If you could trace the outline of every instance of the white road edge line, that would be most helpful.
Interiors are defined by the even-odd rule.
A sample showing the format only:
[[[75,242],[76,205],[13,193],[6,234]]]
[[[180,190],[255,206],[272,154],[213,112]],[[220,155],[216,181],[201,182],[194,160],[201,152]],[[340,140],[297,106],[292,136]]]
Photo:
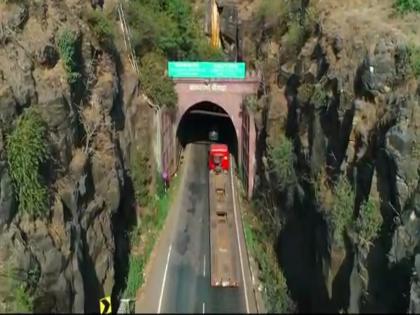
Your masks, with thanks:
[[[236,208],[236,198],[234,184],[233,179],[233,175],[232,166],[230,169],[231,177],[232,193],[233,199],[233,203],[235,220],[236,232],[239,250],[239,255],[243,281],[244,292],[246,305],[247,313],[249,313],[249,306],[247,292],[246,284],[245,280],[243,263],[242,258],[241,244],[240,241],[238,227],[237,213]]]
[[[203,267],[203,275],[205,278],[206,272],[206,257],[204,254]]]
[[[168,268],[169,262],[172,246],[173,245],[170,245],[166,264],[165,269],[162,286],[160,294],[159,302],[158,307],[158,311],[156,312],[160,314],[161,310],[162,300],[165,287],[166,281],[167,272]]]
[[[204,315],[205,311],[205,302],[203,302],[202,308],[202,312]]]

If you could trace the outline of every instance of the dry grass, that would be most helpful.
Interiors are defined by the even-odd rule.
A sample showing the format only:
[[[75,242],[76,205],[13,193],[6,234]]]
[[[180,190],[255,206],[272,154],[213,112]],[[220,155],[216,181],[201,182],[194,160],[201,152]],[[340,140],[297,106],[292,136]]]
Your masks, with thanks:
[[[245,20],[246,21],[250,19],[255,11],[257,10],[260,5],[262,1],[263,0],[237,0],[238,5],[238,9],[241,20]]]
[[[52,36],[51,29],[45,30],[36,16],[35,17],[30,15],[28,20],[25,25],[24,31],[21,36],[20,40],[25,43],[28,48],[35,47],[39,47],[43,43],[48,42],[50,37]]]
[[[356,41],[362,41],[365,43],[375,43],[380,37],[389,36],[420,45],[420,37],[418,33],[420,29],[420,20],[418,14],[411,13],[403,16],[398,14],[393,7],[394,0],[348,0],[344,1],[330,0],[315,0],[321,13],[320,17],[324,28],[328,31],[339,34],[344,38],[352,38]]]
[[[81,117],[85,126],[85,129],[92,130],[97,129],[99,126],[101,122],[102,118],[102,116],[100,112],[99,105],[94,104],[96,105],[84,107],[81,113]]]
[[[377,123],[379,118],[384,117],[385,113],[378,113],[378,107],[371,103],[362,100],[358,100],[359,104],[360,104],[356,110],[353,121],[354,132],[363,135],[368,135],[372,129],[373,130]],[[383,108],[385,104],[381,104]]]
[[[334,195],[332,190],[327,181],[327,175],[326,171],[323,167],[321,170],[314,180],[314,184],[316,197],[317,200],[321,206],[327,208],[331,208],[333,204],[334,199]]]
[[[73,157],[70,164],[70,172],[78,174],[81,173],[83,169],[86,164],[87,158],[87,156],[85,152],[79,148],[75,150],[73,154]]]

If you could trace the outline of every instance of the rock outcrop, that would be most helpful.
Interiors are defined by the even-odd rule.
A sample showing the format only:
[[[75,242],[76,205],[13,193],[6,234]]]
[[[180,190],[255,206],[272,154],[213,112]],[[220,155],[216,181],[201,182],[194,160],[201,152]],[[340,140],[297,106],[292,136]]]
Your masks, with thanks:
[[[0,270],[8,274],[7,281],[0,280],[0,312],[22,310],[22,305],[15,305],[13,301],[16,288],[22,285],[34,298],[31,304],[34,312],[98,312],[98,299],[107,295],[118,296],[125,271],[116,271],[121,261],[127,260],[128,251],[122,249],[127,243],[124,227],[131,223],[127,218],[133,212],[132,189],[128,176],[130,147],[144,147],[148,128],[138,125],[137,120],[142,123],[150,123],[150,112],[145,104],[139,102],[138,80],[128,67],[123,71],[124,58],[118,55],[118,50],[111,53],[99,45],[89,27],[80,16],[92,9],[88,2],[76,1],[46,1],[0,3],[0,6],[0,135]],[[28,107],[36,108],[47,125],[52,157],[48,166],[43,172],[50,192],[51,206],[46,212],[46,217],[34,220],[27,214],[18,212],[12,183],[7,164],[5,143],[8,135],[21,111]],[[83,33],[75,49],[80,75],[79,82],[69,83],[65,63],[59,52],[58,35],[64,29],[70,29],[77,34]],[[144,130],[140,137],[134,130]],[[122,149],[119,141],[124,140]]]
[[[415,271],[418,252],[418,185],[420,178],[420,163],[418,152],[420,141],[418,82],[411,71],[408,46],[399,33],[384,27],[360,26],[358,33],[349,31],[350,26],[339,20],[332,24],[333,15],[317,11],[321,21],[310,30],[295,55],[290,55],[290,41],[286,26],[282,34],[276,33],[276,38],[270,37],[265,25],[259,25],[262,29],[247,29],[247,37],[263,33],[260,38],[253,37],[260,60],[264,60],[266,89],[261,100],[263,110],[256,113],[257,117],[261,150],[258,157],[258,186],[260,191],[275,191],[274,199],[278,200],[281,210],[279,215],[284,223],[280,232],[278,248],[281,266],[288,281],[289,288],[301,311],[317,311],[336,312],[342,310],[352,312],[376,311],[415,312],[419,306],[418,276]],[[347,226],[343,245],[334,240],[329,214],[331,206],[316,199],[314,182],[320,176],[328,181],[329,192],[340,177],[347,176],[355,192],[353,220]],[[279,194],[278,184],[267,172],[268,151],[264,148],[267,143],[273,144],[282,132],[293,142],[296,156],[295,171],[299,178],[298,189],[289,186]],[[378,201],[382,223],[377,237],[369,243],[362,239],[353,226],[357,218],[364,219],[361,205],[368,199]],[[300,12],[305,12],[308,20],[313,8],[307,11],[312,1],[300,1]],[[300,16],[301,25],[305,25],[305,14]],[[358,23],[356,10],[354,22],[349,18],[348,23]],[[325,200],[335,197],[330,191]]]

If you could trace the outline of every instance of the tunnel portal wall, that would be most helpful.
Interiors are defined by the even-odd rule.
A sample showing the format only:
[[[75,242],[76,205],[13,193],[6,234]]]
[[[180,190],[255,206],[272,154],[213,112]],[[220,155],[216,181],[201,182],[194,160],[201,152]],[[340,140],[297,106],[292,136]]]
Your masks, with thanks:
[[[255,172],[255,148],[256,140],[255,127],[253,115],[244,108],[243,103],[245,96],[258,93],[260,78],[256,73],[250,73],[245,80],[216,80],[180,79],[174,80],[176,89],[178,96],[178,105],[176,111],[164,111],[162,114],[162,163],[163,167],[168,166],[171,170],[176,168],[180,147],[176,135],[176,131],[184,114],[194,105],[207,102],[215,104],[221,107],[229,116],[233,124],[237,138],[238,158],[238,169],[247,170],[245,186],[247,188],[248,198],[252,196]],[[246,125],[243,124],[243,114],[246,118]]]

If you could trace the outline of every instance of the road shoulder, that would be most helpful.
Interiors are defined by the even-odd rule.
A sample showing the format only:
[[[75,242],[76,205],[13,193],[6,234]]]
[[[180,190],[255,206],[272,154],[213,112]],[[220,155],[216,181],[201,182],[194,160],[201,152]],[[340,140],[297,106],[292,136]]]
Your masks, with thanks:
[[[138,290],[135,305],[135,313],[157,313],[159,300],[159,295],[162,286],[163,274],[165,270],[166,259],[162,260],[157,260],[157,257],[167,257],[172,238],[177,221],[180,204],[184,191],[188,161],[191,159],[191,147],[189,145],[184,152],[184,162],[181,166],[178,176],[181,176],[178,189],[177,189],[175,197],[171,206],[163,227],[159,234],[158,238],[153,249],[146,267],[144,268],[145,281],[142,287]]]
[[[249,313],[257,313],[258,310],[257,305],[255,292],[253,283],[252,278],[252,273],[250,267],[248,250],[245,241],[244,231],[243,227],[242,202],[240,194],[240,182],[236,175],[236,170],[233,174],[233,183],[234,187],[231,187],[235,190],[233,192],[237,209],[237,213],[236,224],[238,228],[239,234],[239,245],[241,249],[242,253],[243,270],[246,284]]]

